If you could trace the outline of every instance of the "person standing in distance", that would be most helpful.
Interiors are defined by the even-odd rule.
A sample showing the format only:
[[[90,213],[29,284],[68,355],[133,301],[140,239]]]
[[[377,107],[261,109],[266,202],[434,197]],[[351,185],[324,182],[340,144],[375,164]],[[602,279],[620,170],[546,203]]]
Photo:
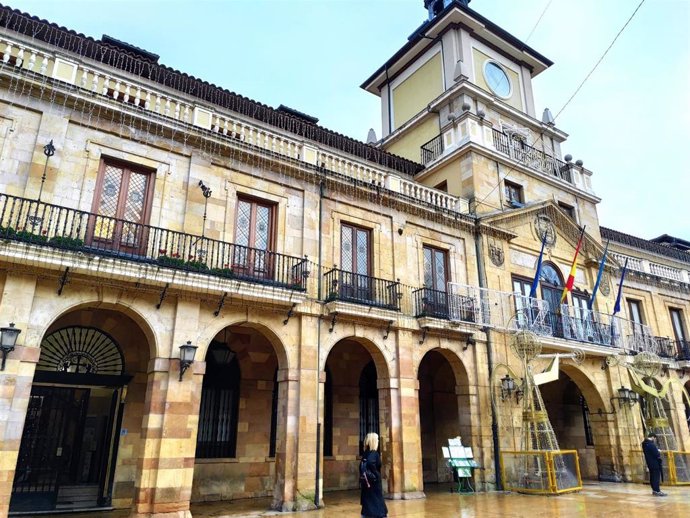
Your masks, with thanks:
[[[642,443],[642,448],[647,466],[649,471],[651,489],[654,496],[666,496],[668,495],[660,490],[660,482],[662,478],[662,457],[656,443],[657,437],[655,433],[650,432]]]
[[[375,475],[376,480],[370,484],[364,484],[361,488],[361,497],[360,502],[362,507],[361,514],[363,518],[383,518],[387,517],[387,507],[383,499],[381,473],[380,473],[382,462],[378,451],[379,441],[379,437],[377,433],[370,433],[366,435],[364,442],[364,453],[361,461],[366,464],[366,469]]]

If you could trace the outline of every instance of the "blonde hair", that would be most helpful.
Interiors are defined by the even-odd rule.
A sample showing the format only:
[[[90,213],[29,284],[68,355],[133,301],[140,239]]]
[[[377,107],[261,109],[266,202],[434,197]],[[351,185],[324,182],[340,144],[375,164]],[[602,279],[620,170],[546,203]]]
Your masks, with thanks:
[[[374,451],[378,450],[379,442],[379,437],[377,433],[371,433],[367,434],[364,440],[364,446],[365,450],[369,450]]]

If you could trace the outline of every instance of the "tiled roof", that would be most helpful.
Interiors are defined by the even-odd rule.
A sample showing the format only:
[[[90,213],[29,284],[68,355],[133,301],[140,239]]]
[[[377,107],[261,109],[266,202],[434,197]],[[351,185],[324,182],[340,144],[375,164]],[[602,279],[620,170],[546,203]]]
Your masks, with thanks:
[[[161,64],[152,59],[146,59],[141,52],[127,51],[120,46],[93,38],[12,8],[0,4],[0,27],[59,48],[63,50],[162,85],[210,103],[308,139],[411,176],[424,168],[421,164],[386,152],[376,147],[308,122],[304,119],[281,112],[271,107]]]
[[[690,263],[690,253],[686,252],[648,240],[627,234],[611,229],[604,227],[600,227],[602,239],[607,239],[624,245],[669,257],[683,262]]]

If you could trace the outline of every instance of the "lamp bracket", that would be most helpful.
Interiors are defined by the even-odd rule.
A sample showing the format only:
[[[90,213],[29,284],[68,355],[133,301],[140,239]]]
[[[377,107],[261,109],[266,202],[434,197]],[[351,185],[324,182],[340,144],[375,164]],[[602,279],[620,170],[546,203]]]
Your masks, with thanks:
[[[338,315],[338,312],[334,312],[332,317],[330,329],[329,327],[329,333],[332,333],[334,329],[336,324],[336,320]]]
[[[419,345],[422,345],[424,342],[425,341],[428,330],[428,326],[424,326],[422,329],[422,336],[419,342]]]
[[[156,306],[156,309],[160,309],[161,306],[167,295],[167,292],[169,287],[169,283],[166,283],[166,284],[162,291],[160,295],[159,301]]]
[[[293,315],[294,310],[297,305],[297,303],[293,303],[286,316],[287,318],[283,321],[283,325],[287,325],[290,319]]]
[[[58,283],[58,287],[57,294],[59,296],[61,295],[64,287],[68,282],[68,279],[69,267],[66,267],[66,268]]]
[[[388,337],[390,333],[391,329],[391,327],[394,321],[393,320],[389,320],[387,324],[387,326],[384,336],[383,334],[383,338],[385,341]]]
[[[227,292],[224,292],[220,299],[217,307],[213,314],[214,314],[214,317],[218,317],[225,303],[225,300],[227,296]]]

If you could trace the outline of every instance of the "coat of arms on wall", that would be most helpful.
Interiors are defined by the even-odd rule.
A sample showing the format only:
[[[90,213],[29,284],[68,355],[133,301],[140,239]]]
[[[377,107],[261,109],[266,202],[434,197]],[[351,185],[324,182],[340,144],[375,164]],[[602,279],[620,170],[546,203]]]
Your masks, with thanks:
[[[501,244],[491,241],[489,244],[489,254],[491,262],[496,266],[502,266],[505,260],[503,248]]]
[[[602,275],[599,288],[600,292],[605,296],[609,296],[611,290],[610,285],[610,274],[607,272],[603,272]]]
[[[540,243],[544,239],[547,247],[551,248],[555,245],[557,238],[556,228],[550,217],[545,214],[537,214],[533,222],[533,229],[535,236]]]

